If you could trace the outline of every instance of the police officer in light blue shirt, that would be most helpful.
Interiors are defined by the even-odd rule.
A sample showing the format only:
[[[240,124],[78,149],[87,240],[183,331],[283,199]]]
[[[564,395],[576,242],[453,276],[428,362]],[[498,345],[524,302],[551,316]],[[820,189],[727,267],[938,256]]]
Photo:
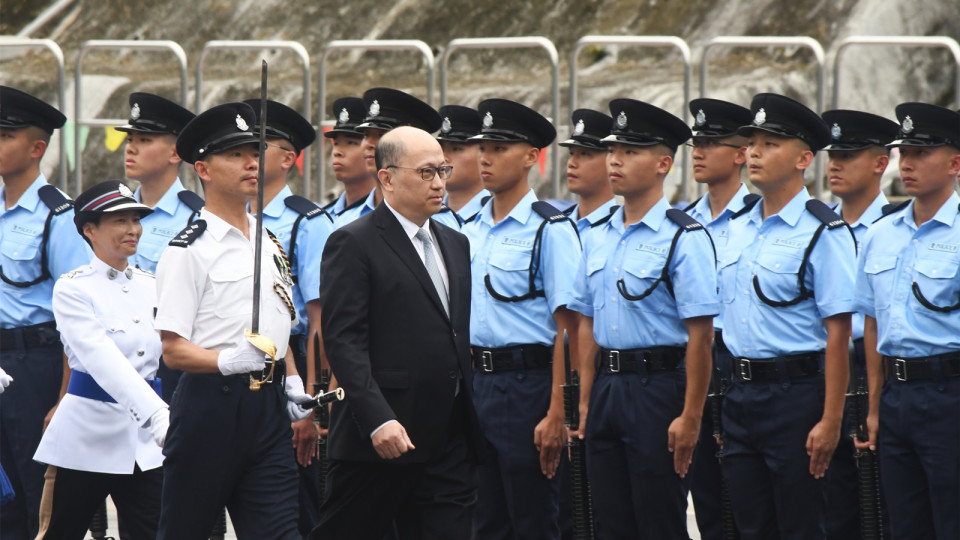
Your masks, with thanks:
[[[864,344],[869,381],[870,409],[867,421],[869,441],[856,446],[876,448],[880,458],[882,487],[888,508],[892,538],[960,538],[960,381],[960,237],[956,180],[960,171],[960,113],[925,103],[904,103],[895,108],[900,125],[899,137],[888,145],[900,148],[900,173],[906,192],[915,198],[884,217],[866,232],[859,259],[856,288],[857,308],[865,314]]]
[[[401,91],[389,88],[371,88],[364,93],[363,99],[367,109],[367,117],[355,128],[365,134],[362,142],[363,154],[369,174],[376,176],[375,150],[376,144],[383,134],[399,126],[408,125],[433,133],[441,128],[441,120],[436,110],[426,103],[411,95]],[[372,211],[383,200],[378,183],[364,201],[356,207],[343,211],[335,220],[333,229],[337,229]]]
[[[692,133],[681,119],[648,103],[618,98],[609,104],[615,118],[611,134],[603,139],[609,150],[606,161],[613,192],[625,200],[609,221],[588,231],[583,238],[583,253],[577,275],[576,293],[569,307],[581,313],[579,366],[583,375],[580,400],[581,420],[580,433],[585,435],[588,472],[597,520],[603,534],[612,538],[687,538],[686,517],[687,474],[698,436],[710,376],[712,320],[719,311],[714,249],[702,226],[681,210],[671,209],[661,188],[677,149]]]
[[[362,99],[358,97],[341,97],[334,101],[331,111],[337,120],[333,128],[323,133],[324,138],[330,139],[331,147],[331,166],[335,179],[343,184],[343,191],[337,199],[324,206],[324,210],[334,218],[349,208],[361,203],[374,188],[377,180],[369,173],[363,156],[362,141],[364,134],[356,128],[365,117],[366,109]]]
[[[469,238],[471,251],[472,297],[470,336],[475,373],[475,403],[485,436],[488,458],[480,464],[477,520],[478,538],[559,538],[558,509],[563,445],[566,438],[560,385],[564,379],[562,332],[574,330],[577,316],[566,307],[571,299],[580,246],[575,226],[549,203],[538,201],[527,183],[527,174],[538,161],[539,152],[555,139],[556,129],[540,114],[516,102],[492,98],[478,104],[483,123],[479,140],[481,178],[492,196],[475,219],[461,230]]]
[[[824,475],[840,435],[843,406],[848,377],[847,351],[854,300],[853,289],[855,245],[851,230],[824,203],[810,198],[803,184],[803,171],[812,164],[815,152],[829,143],[829,129],[818,115],[798,102],[776,94],[758,94],[751,102],[752,123],[739,131],[747,138],[747,164],[750,180],[764,197],[731,217],[728,248],[722,252],[719,266],[724,318],[723,339],[734,358],[732,384],[723,401],[723,474],[728,486],[736,524],[743,539],[802,539],[825,537]]]
[[[446,163],[454,168],[446,183],[447,194],[444,199],[444,207],[434,216],[434,220],[458,230],[462,224],[475,218],[490,194],[483,186],[480,176],[478,158],[478,142],[470,139],[481,132],[481,121],[479,113],[474,109],[457,105],[445,105],[438,110],[442,120],[440,133],[437,138],[443,150]]]
[[[691,154],[694,181],[706,187],[707,193],[685,209],[695,220],[704,225],[711,237],[718,253],[726,249],[729,238],[729,218],[759,195],[750,193],[741,180],[741,172],[746,161],[745,150],[746,139],[736,131],[752,119],[749,109],[721,100],[701,98],[690,101],[688,107],[695,120],[692,129]],[[723,538],[722,493],[722,477],[717,457],[720,447],[716,438],[720,433],[720,425],[715,425],[714,418],[718,416],[724,390],[729,383],[731,357],[722,340],[723,321],[721,312],[714,319],[714,357],[709,400],[703,414],[699,441],[693,459],[693,470],[690,486],[699,530],[704,540],[719,540]]]
[[[297,368],[306,388],[310,389],[317,380],[317,363],[321,360],[314,357],[314,333],[320,331],[320,311],[319,296],[321,255],[327,238],[332,230],[333,221],[323,209],[308,199],[293,194],[286,182],[287,175],[295,168],[297,157],[315,141],[317,135],[311,124],[295,110],[281,103],[267,100],[266,149],[264,167],[264,193],[263,226],[271,232],[285,251],[293,278],[292,299],[299,323],[291,329],[289,343]],[[292,424],[294,448],[298,464],[299,482],[299,512],[298,529],[304,537],[318,524],[318,511],[321,495],[315,458],[317,435],[311,415]],[[258,131],[261,118],[261,102],[258,98],[244,101],[255,111],[257,121],[253,131]]]
[[[40,440],[46,417],[57,402],[63,374],[64,356],[51,305],[54,282],[61,275],[90,262],[92,255],[73,224],[72,201],[48,182],[40,170],[40,162],[54,130],[61,128],[67,119],[57,109],[29,94],[7,86],[0,86],[0,176],[4,180],[0,192],[0,343],[0,367],[16,381],[0,397],[0,460],[17,496],[0,511],[0,530],[5,538],[31,538],[37,535],[39,510],[45,467],[32,459]]]
[[[581,236],[590,228],[598,226],[607,221],[617,206],[606,172],[606,148],[600,140],[609,135],[613,120],[607,115],[590,109],[577,109],[572,113],[573,129],[570,138],[558,144],[568,148],[569,152],[566,167],[568,190],[578,196],[578,202],[563,211],[575,222]]]
[[[882,210],[888,201],[880,189],[881,178],[889,162],[889,150],[884,146],[896,138],[899,130],[899,124],[880,116],[854,110],[833,110],[822,113],[822,118],[831,130],[831,143],[822,150],[828,151],[827,178],[831,192],[841,199],[835,210],[852,228],[859,249],[868,228],[883,215]],[[827,539],[840,540],[861,536],[858,491],[858,472],[853,441],[849,435],[854,421],[849,410],[845,410],[843,429],[828,472]],[[866,369],[863,342],[863,314],[855,311],[852,316],[851,392],[866,390]]]
[[[163,97],[148,93],[136,92],[129,96],[130,113],[128,123],[114,129],[127,134],[124,155],[125,176],[140,183],[134,194],[136,200],[155,210],[141,220],[143,230],[137,254],[129,259],[131,264],[151,273],[155,272],[160,256],[170,240],[196,217],[203,205],[203,200],[195,193],[185,189],[177,174],[182,161],[175,151],[176,137],[182,129],[195,115],[180,105]],[[165,380],[164,399],[170,399],[175,382],[161,370],[160,378]]]

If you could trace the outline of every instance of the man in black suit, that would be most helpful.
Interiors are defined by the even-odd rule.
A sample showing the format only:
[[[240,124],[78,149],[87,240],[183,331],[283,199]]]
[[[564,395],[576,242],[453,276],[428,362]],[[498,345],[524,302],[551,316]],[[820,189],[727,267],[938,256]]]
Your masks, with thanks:
[[[471,539],[473,509],[476,499],[474,476],[480,429],[473,406],[469,343],[470,273],[468,240],[461,234],[429,219],[440,209],[449,172],[440,145],[424,130],[402,126],[384,135],[376,148],[376,162],[386,204],[330,235],[322,256],[320,299],[323,311],[322,330],[330,365],[348,400],[333,406],[329,442],[331,469],[318,527],[311,534],[311,538],[381,540],[395,519],[400,539]]]

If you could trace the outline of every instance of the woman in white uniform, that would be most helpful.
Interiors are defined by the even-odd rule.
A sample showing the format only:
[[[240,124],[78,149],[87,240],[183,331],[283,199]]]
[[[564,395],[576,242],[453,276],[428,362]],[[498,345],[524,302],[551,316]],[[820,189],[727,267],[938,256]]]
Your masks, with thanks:
[[[161,452],[169,421],[168,405],[160,398],[160,381],[155,378],[162,346],[152,323],[157,302],[154,275],[128,265],[128,257],[135,255],[142,230],[139,220],[153,210],[137,202],[125,183],[107,180],[88,189],[75,200],[75,219],[78,230],[96,254],[90,263],[60,277],[53,291],[53,311],[72,373],[68,389],[45,432],[34,459],[48,465],[40,513],[40,539],[82,539],[96,509],[109,493],[121,518],[133,539],[155,539],[159,517],[163,456]]]

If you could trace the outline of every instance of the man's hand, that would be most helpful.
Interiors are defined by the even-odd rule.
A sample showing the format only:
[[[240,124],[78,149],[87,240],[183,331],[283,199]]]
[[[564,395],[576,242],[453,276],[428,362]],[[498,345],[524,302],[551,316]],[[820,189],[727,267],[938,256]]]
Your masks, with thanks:
[[[685,477],[691,464],[693,452],[699,436],[700,420],[681,415],[673,420],[668,429],[668,450],[674,454],[674,465],[675,471],[681,478]]]
[[[156,444],[161,448],[164,446],[165,440],[169,426],[169,408],[164,406],[151,415],[150,422],[150,432]]]
[[[374,448],[380,457],[384,459],[395,459],[415,448],[404,427],[397,421],[390,421],[374,433],[372,437],[372,441]]]
[[[535,428],[534,437],[534,443],[540,454],[540,463],[543,474],[548,478],[552,479],[556,473],[564,444],[567,439],[566,429],[562,414],[552,414],[548,411],[547,416],[542,419]]]
[[[821,420],[813,428],[809,433],[806,445],[807,452],[810,457],[810,463],[809,472],[817,479],[823,478],[828,467],[834,451],[838,443],[840,434],[840,424]]]
[[[878,423],[878,419],[877,415],[868,414],[866,421],[867,436],[868,440],[862,442],[855,437],[853,439],[855,447],[860,450],[868,450],[875,451],[877,444]]]
[[[0,369],[0,394],[2,394],[7,387],[14,379],[6,373],[1,367]]]
[[[292,423],[291,426],[293,430],[293,446],[295,450],[297,462],[303,467],[309,466],[316,452],[316,442],[318,438],[318,431],[311,417],[306,418]]]

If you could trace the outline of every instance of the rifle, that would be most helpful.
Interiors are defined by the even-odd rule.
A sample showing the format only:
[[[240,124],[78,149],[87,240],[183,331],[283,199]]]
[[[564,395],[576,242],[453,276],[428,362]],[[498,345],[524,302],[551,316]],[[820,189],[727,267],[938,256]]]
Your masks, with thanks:
[[[572,500],[574,516],[574,539],[579,540],[593,540],[595,536],[590,489],[586,471],[586,460],[584,440],[574,436],[569,443],[571,466],[571,474],[573,495]],[[567,334],[564,330],[564,352],[565,384],[561,386],[563,392],[565,416],[565,423],[568,429],[573,430],[579,429],[580,420],[579,415],[579,375],[577,370],[571,369],[569,350],[567,346]]]
[[[716,391],[708,395],[711,401],[711,412],[713,427],[713,435],[717,443],[717,450],[716,457],[718,461],[722,461],[722,438],[721,411],[722,401],[726,391],[726,381],[716,376],[718,387]],[[740,536],[735,524],[727,483],[721,474],[720,478],[721,500],[721,528],[723,540],[739,540]]]
[[[326,480],[329,468],[329,464],[327,456],[327,441],[325,435],[320,435],[317,440],[317,475],[319,491],[318,506],[322,506],[325,496]],[[317,367],[318,375],[314,388],[314,393],[325,395],[329,389],[330,379],[330,371],[322,367],[320,340],[319,332],[314,331],[314,361]],[[329,410],[326,406],[316,408],[314,412],[314,421],[319,430],[325,430],[329,428]]]
[[[108,527],[108,520],[106,503],[106,499],[104,499],[92,518],[88,529],[90,531],[92,539],[97,540],[114,540],[114,537],[107,537]]]
[[[855,449],[854,455],[858,468],[858,491],[861,533],[863,540],[880,540],[884,539],[883,520],[883,511],[880,490],[880,476],[876,452],[869,449]],[[852,421],[849,427],[849,435],[856,440],[863,442],[868,438],[865,430],[868,393],[863,378],[858,378],[855,391],[847,395],[851,398],[851,415]]]

